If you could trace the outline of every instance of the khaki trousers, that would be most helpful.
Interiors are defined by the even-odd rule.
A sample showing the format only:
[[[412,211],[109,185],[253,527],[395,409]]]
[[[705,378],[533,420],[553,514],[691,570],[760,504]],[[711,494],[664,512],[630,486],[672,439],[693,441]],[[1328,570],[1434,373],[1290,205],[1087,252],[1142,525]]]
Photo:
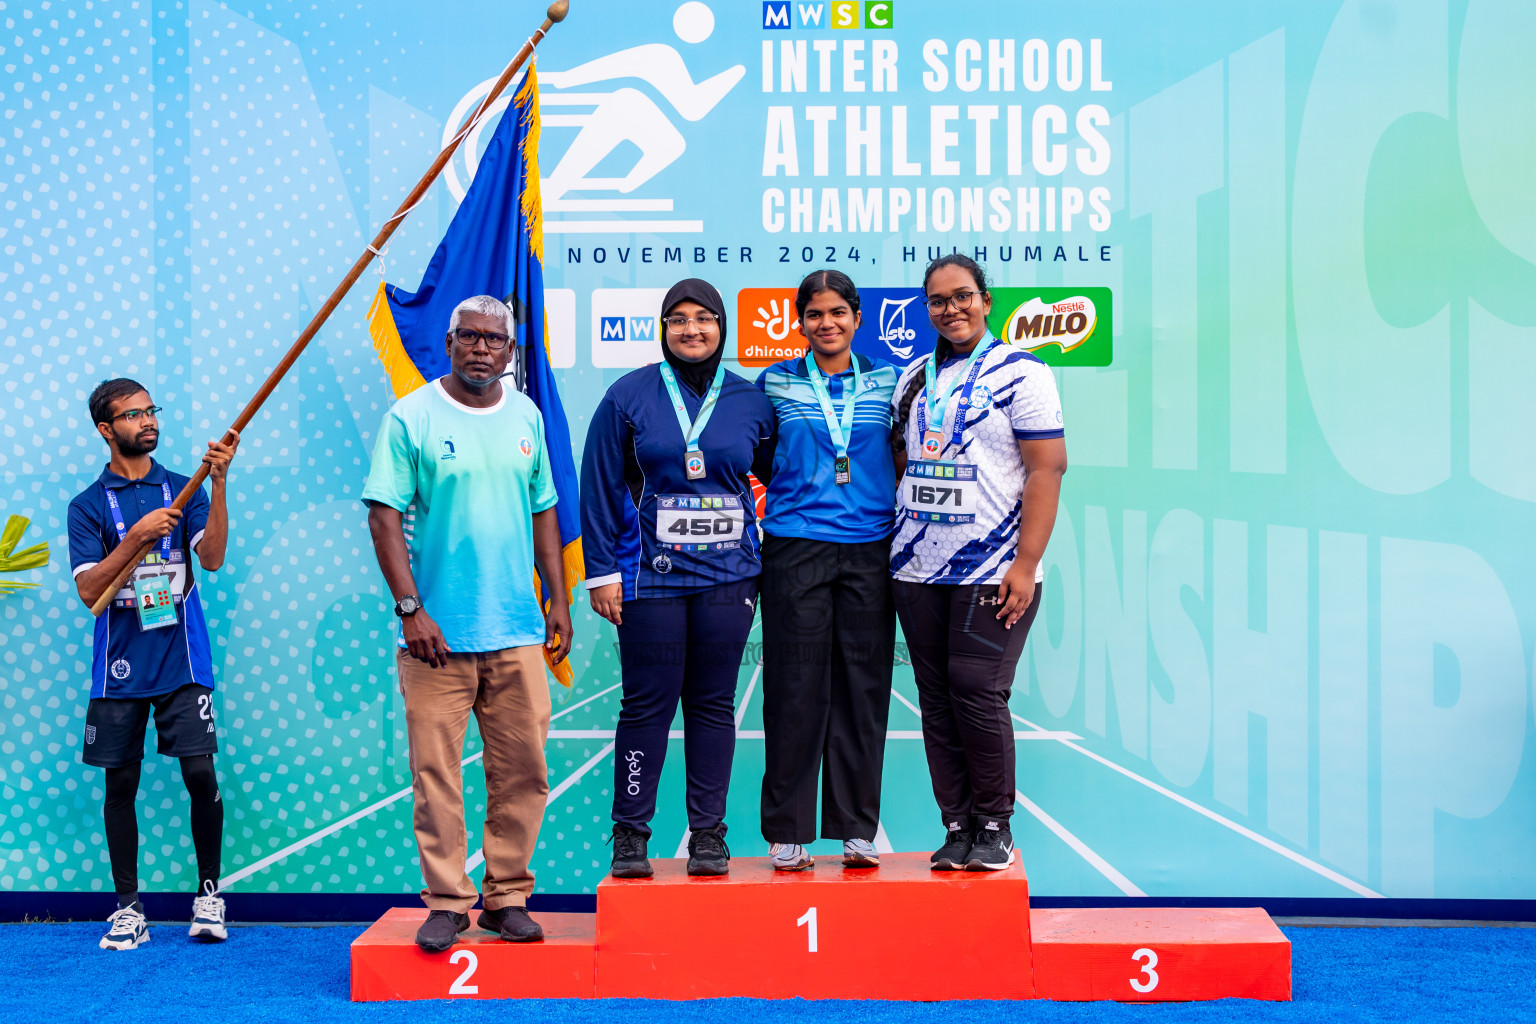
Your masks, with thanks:
[[[467,843],[462,788],[463,745],[470,714],[476,715],[482,738],[488,804],[482,844],[484,860],[484,908],[491,910],[525,905],[535,880],[528,868],[549,795],[544,747],[549,727],[551,704],[540,645],[531,645],[490,652],[448,654],[448,666],[434,669],[403,651],[397,651],[398,676],[405,706],[414,802],[413,823],[426,887],[421,894],[428,909],[468,912],[478,895],[466,872]]]

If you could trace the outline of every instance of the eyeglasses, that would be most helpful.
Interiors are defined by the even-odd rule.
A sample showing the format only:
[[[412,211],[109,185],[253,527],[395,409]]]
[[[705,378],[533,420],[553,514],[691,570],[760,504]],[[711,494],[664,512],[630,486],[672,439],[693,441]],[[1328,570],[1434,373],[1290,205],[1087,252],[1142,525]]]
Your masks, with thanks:
[[[947,298],[936,296],[926,298],[926,305],[931,313],[938,314],[942,312],[952,303],[957,311],[967,310],[971,305],[972,301],[979,293],[975,291],[961,291],[955,293]]]
[[[134,424],[144,417],[157,420],[158,414],[164,407],[151,406],[146,408],[127,410],[109,418],[108,422],[114,422],[120,418]]]
[[[689,324],[695,324],[702,331],[706,329],[718,326],[719,317],[714,314],[708,312],[699,314],[695,317],[675,316],[662,318],[670,334],[682,334]]]
[[[493,352],[505,349],[510,341],[508,335],[494,332],[481,332],[466,328],[459,328],[454,331],[454,337],[458,344],[467,349],[472,349],[483,339],[488,350]]]

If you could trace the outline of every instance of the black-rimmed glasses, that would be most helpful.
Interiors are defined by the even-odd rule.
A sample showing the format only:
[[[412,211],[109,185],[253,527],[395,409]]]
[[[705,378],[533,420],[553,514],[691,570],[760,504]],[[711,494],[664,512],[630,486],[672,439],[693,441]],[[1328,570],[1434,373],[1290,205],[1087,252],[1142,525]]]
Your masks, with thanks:
[[[458,328],[453,333],[456,342],[466,349],[473,349],[482,339],[489,351],[499,351],[505,349],[509,343],[510,338],[506,334],[494,332],[481,332],[466,328]]]
[[[931,313],[937,314],[943,312],[952,302],[956,311],[963,311],[969,308],[975,296],[980,293],[974,291],[959,291],[948,297],[932,296],[926,298],[926,305]]]
[[[151,406],[146,408],[127,410],[110,417],[108,422],[114,422],[119,419],[123,419],[130,423],[137,423],[142,417],[158,420],[158,413],[164,408],[159,406]]]

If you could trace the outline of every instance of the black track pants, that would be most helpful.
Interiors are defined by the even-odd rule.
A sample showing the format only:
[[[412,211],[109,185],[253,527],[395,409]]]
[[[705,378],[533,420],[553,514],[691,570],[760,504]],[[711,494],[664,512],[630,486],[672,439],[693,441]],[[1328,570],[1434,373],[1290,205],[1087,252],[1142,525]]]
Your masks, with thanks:
[[[946,823],[971,815],[1009,820],[1015,803],[1015,744],[1008,702],[1017,665],[1042,596],[1038,582],[1027,613],[1009,631],[997,616],[997,584],[967,586],[923,584],[893,580],[893,592],[919,695],[923,734],[934,794]]]
[[[817,799],[821,790],[820,837],[874,840],[879,822],[880,788],[891,687],[895,619],[889,581],[889,540],[850,544],[766,536],[763,545],[762,605],[763,637],[763,715],[766,755],[761,804],[762,833],[769,842],[807,844],[818,838]]]

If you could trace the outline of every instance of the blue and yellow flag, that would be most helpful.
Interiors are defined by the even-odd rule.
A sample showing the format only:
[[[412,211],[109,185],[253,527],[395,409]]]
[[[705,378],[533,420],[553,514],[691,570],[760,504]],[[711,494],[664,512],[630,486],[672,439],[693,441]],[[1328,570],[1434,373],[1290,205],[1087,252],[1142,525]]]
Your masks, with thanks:
[[[382,282],[368,313],[370,332],[397,399],[451,370],[443,341],[453,308],[466,297],[485,293],[504,299],[516,315],[516,344],[523,350],[525,391],[542,412],[553,480],[559,496],[556,512],[563,547],[565,583],[572,593],[584,577],[577,478],[568,424],[550,366],[543,283],[543,231],[538,162],[540,124],[536,75],[532,65],[495,131],[467,192],[432,259],[416,293]],[[569,664],[551,668],[564,686],[572,685]]]

